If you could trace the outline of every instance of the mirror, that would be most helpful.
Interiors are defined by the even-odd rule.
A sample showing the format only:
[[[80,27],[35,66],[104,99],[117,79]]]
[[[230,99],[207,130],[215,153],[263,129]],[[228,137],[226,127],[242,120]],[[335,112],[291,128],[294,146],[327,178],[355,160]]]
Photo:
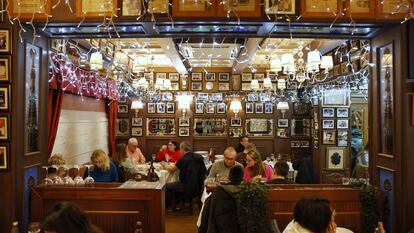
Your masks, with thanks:
[[[147,118],[147,135],[150,136],[154,136],[175,135],[175,119],[173,118]]]

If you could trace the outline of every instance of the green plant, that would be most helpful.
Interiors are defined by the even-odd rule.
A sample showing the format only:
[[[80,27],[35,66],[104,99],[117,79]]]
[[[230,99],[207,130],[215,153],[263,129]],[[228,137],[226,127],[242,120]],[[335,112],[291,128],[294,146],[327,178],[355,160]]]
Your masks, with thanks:
[[[358,182],[356,183],[351,183],[352,186],[356,188],[360,188],[360,197],[362,204],[361,212],[363,232],[366,233],[370,233],[374,232],[374,231],[377,226],[379,218],[378,211],[376,195],[377,193],[377,188],[371,185],[366,185],[363,183]]]
[[[240,223],[241,232],[250,233],[259,233],[263,230],[265,225],[267,208],[266,205],[266,194],[268,189],[267,185],[256,182],[243,182],[240,186],[240,190],[236,196],[237,200],[237,210],[239,225]]]

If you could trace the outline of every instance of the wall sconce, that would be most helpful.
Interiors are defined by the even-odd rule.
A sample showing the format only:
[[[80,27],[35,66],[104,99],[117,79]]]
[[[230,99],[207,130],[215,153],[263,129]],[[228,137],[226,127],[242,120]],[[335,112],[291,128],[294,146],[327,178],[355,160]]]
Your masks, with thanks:
[[[236,119],[237,117],[237,115],[240,110],[242,110],[242,106],[240,101],[238,100],[233,100],[230,105],[230,110],[232,110],[234,112],[235,116]]]
[[[138,117],[138,114],[139,110],[144,108],[143,103],[141,100],[136,100],[132,101],[131,105],[131,109],[135,111],[135,117]]]
[[[277,105],[277,110],[280,110],[282,114],[282,118],[286,117],[284,115],[287,110],[289,110],[289,103],[284,101],[280,101],[282,102],[278,102]]]
[[[183,93],[176,96],[176,99],[178,103],[178,109],[181,109],[183,116],[184,117],[185,117],[187,110],[190,109],[190,105],[191,105],[193,99],[193,95],[188,95],[187,93]]]

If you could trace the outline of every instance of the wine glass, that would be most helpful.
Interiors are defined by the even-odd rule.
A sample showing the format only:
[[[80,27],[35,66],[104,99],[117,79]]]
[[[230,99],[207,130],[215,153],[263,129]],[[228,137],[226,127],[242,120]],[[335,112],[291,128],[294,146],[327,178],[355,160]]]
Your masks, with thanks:
[[[95,182],[93,177],[90,176],[90,167],[94,165],[87,164],[89,165],[85,165],[83,166],[87,167],[88,175],[84,180],[84,183],[87,184],[93,184]]]
[[[49,175],[48,172],[49,167],[47,166],[42,166],[42,168],[46,169],[46,177],[43,179],[42,184],[47,185],[52,185],[53,183],[52,179],[51,179],[47,176]]]
[[[65,174],[66,174],[64,178],[63,177],[63,181],[64,185],[73,185],[75,184],[73,180],[69,175],[69,171],[70,167],[69,165],[64,165],[63,167],[65,170]]]
[[[28,229],[28,233],[39,233],[40,231],[40,223],[38,222],[31,222],[30,224],[29,222]]]
[[[74,178],[74,181],[75,185],[82,185],[84,184],[84,180],[83,179],[80,175],[80,169],[79,165],[74,165],[74,168],[76,168],[78,172],[77,176]]]

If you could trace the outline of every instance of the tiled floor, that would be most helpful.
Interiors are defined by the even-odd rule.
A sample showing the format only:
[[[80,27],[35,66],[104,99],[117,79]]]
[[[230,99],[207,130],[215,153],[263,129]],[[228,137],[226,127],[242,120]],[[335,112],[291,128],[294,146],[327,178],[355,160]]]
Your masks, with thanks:
[[[196,225],[197,219],[198,219],[199,211],[195,208],[192,215],[189,214],[188,210],[182,210],[178,212],[166,212],[166,233],[197,233],[198,229]]]

